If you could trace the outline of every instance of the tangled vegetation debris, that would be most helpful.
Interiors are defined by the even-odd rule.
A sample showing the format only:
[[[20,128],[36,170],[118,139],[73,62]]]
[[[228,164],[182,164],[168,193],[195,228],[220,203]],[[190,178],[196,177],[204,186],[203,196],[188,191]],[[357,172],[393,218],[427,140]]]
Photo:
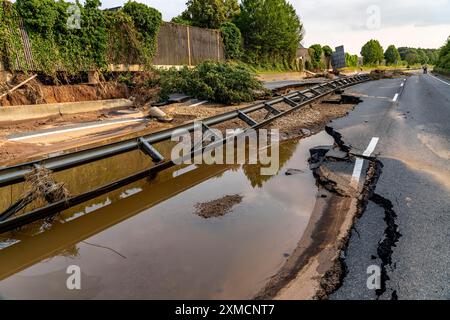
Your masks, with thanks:
[[[199,99],[228,104],[235,104],[243,102],[249,102],[269,93],[263,88],[262,84],[250,70],[243,64],[230,62],[226,63],[210,61],[205,61],[192,69],[185,67],[180,71],[173,69],[161,72],[160,83],[161,88],[160,95],[161,99],[167,99],[171,93],[181,92]]]
[[[64,183],[59,183],[55,182],[51,171],[43,167],[37,167],[26,176],[25,181],[29,186],[27,192],[16,202],[6,210],[0,214],[0,221],[4,221],[17,213],[26,207],[34,201],[41,200],[51,203],[68,199],[69,195],[69,192]]]

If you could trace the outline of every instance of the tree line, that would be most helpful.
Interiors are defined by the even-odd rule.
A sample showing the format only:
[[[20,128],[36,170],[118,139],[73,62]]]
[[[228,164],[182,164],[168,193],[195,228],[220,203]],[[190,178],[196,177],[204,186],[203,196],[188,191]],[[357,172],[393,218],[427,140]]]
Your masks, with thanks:
[[[436,64],[439,58],[439,50],[435,49],[412,48],[406,47],[402,47],[396,48],[395,45],[389,45],[385,52],[378,40],[372,39],[363,46],[361,50],[361,54],[365,65],[378,65],[382,64],[391,65],[405,65],[410,66],[418,64]]]
[[[404,65],[409,66],[420,64],[424,65],[427,64],[437,65],[442,59],[440,53],[444,53],[443,49],[430,49],[403,47],[398,48],[394,45],[390,45],[384,50],[379,41],[374,39],[371,39],[362,47],[360,52],[362,59],[362,64],[366,66],[377,66],[381,65],[394,66]],[[315,44],[309,47],[309,53],[311,61],[306,64],[307,69],[318,70],[326,68],[323,62],[323,57],[327,58],[331,57],[333,53],[331,48],[328,46],[322,46],[319,44]],[[361,63],[358,55],[353,55],[346,52],[345,57],[347,67],[356,67]]]

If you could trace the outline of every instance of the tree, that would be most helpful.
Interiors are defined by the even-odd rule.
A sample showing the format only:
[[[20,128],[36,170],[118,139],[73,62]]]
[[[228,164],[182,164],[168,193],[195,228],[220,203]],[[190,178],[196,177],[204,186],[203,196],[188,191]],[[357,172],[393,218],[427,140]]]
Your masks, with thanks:
[[[386,61],[386,64],[391,65],[397,65],[401,60],[400,55],[395,45],[390,45],[387,49],[385,53],[384,52],[384,57]]]
[[[358,64],[358,56],[356,55],[350,55],[349,53],[345,53],[345,58],[347,67],[356,67]]]
[[[223,23],[231,21],[239,12],[239,5],[237,0],[189,0],[186,4],[187,8],[179,17],[174,18],[175,22],[183,22],[183,24],[190,24],[197,27],[218,29]]]
[[[311,58],[313,69],[322,69],[323,66],[322,61],[322,56],[323,50],[320,44],[315,44],[309,47],[309,53],[311,57]]]
[[[181,15],[179,16],[177,16],[171,19],[171,22],[174,23],[185,25],[192,25],[192,21],[184,19]]]
[[[140,38],[140,41],[150,54],[151,55],[145,58],[150,61],[156,50],[156,41],[162,20],[162,14],[157,10],[144,4],[133,1],[128,1],[123,8],[123,12],[131,18]]]
[[[326,57],[328,58],[332,56],[333,51],[331,47],[327,45],[326,45],[322,47],[322,50],[325,56]]]
[[[361,52],[362,57],[363,56],[364,60],[364,64],[369,65],[379,64],[383,61],[384,57],[384,53],[383,49],[378,40],[373,39],[369,41],[362,47]]]
[[[408,48],[408,49],[405,56],[405,60],[408,64],[410,66],[419,63],[420,61],[419,55],[417,49],[412,48]]]
[[[439,56],[438,60],[436,64],[439,69],[441,69],[446,72],[450,72],[450,36],[449,36],[445,45],[441,48],[439,52]]]
[[[295,59],[296,52],[303,37],[303,27],[295,10],[291,4],[285,0],[242,0],[240,7],[241,11],[240,15],[236,17],[235,23],[241,31],[244,40],[245,56],[247,62],[257,64],[268,64],[273,65],[282,63],[285,68],[292,65]]]
[[[235,59],[233,60],[239,59],[242,55],[242,38],[240,30],[236,26],[236,25],[230,22],[226,22],[222,24],[220,29],[225,49],[227,59]]]
[[[417,51],[418,52],[419,62],[422,64],[427,64],[429,61],[428,57],[425,52],[424,50],[419,48]]]
[[[15,4],[18,11],[21,16],[26,22],[27,27],[28,27],[47,36],[51,36],[51,33],[46,31],[51,30],[56,22],[58,13],[57,9],[53,0],[18,0]]]

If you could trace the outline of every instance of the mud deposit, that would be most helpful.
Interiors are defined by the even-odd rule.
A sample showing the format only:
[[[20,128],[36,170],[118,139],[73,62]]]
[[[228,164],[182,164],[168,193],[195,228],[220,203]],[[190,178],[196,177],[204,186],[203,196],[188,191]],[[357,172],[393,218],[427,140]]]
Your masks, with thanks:
[[[197,215],[206,219],[211,218],[224,216],[226,214],[231,212],[233,207],[242,202],[243,196],[236,194],[234,195],[228,195],[218,199],[207,202],[201,203],[197,203],[195,206],[196,211],[195,212]]]

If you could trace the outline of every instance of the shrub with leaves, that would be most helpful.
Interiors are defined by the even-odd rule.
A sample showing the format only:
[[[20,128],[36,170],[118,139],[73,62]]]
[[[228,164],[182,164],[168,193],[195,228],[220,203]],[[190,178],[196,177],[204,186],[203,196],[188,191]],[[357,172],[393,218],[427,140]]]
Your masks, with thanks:
[[[437,63],[436,68],[438,71],[445,72],[450,74],[450,36],[449,36],[445,45],[440,49],[438,62]]]
[[[242,38],[241,33],[237,26],[230,22],[227,22],[222,24],[220,29],[225,48],[226,57],[227,59],[236,60],[240,59],[242,55]]]
[[[323,50],[320,44],[313,44],[309,49],[309,53],[311,57],[312,66],[314,70],[319,70],[324,69],[325,66],[324,65],[322,61],[322,58]]]
[[[161,91],[160,94],[161,99],[167,99],[170,93],[183,93],[188,94],[196,98],[220,103],[233,104],[252,101],[265,92],[261,82],[256,77],[245,65],[237,63],[225,63],[210,61],[206,61],[191,69],[185,67],[180,71],[173,69],[162,72],[160,80]]]
[[[131,1],[126,4],[123,9],[116,12],[100,10],[101,0],[85,0],[83,6],[79,1],[73,2],[61,0],[17,0],[14,4],[7,0],[0,0],[0,56],[7,67],[14,69],[42,71],[48,74],[53,74],[57,71],[65,71],[69,73],[73,73],[84,70],[102,70],[110,63],[130,63],[142,64],[149,67],[156,48],[156,41],[161,21],[161,15],[158,11],[143,4]],[[68,10],[71,5],[77,6],[81,17],[80,28],[68,28],[68,17],[73,14],[73,10]],[[31,48],[31,55],[26,57],[24,53],[26,46],[23,42],[19,27],[19,20],[22,20],[30,40]]]
[[[147,54],[143,59],[151,60],[155,52],[156,48],[156,41],[159,30],[162,20],[162,16],[159,11],[144,4],[133,1],[128,1],[123,8],[123,11],[130,16],[139,35],[139,39],[143,46],[145,47]],[[148,60],[143,62],[149,62]]]

